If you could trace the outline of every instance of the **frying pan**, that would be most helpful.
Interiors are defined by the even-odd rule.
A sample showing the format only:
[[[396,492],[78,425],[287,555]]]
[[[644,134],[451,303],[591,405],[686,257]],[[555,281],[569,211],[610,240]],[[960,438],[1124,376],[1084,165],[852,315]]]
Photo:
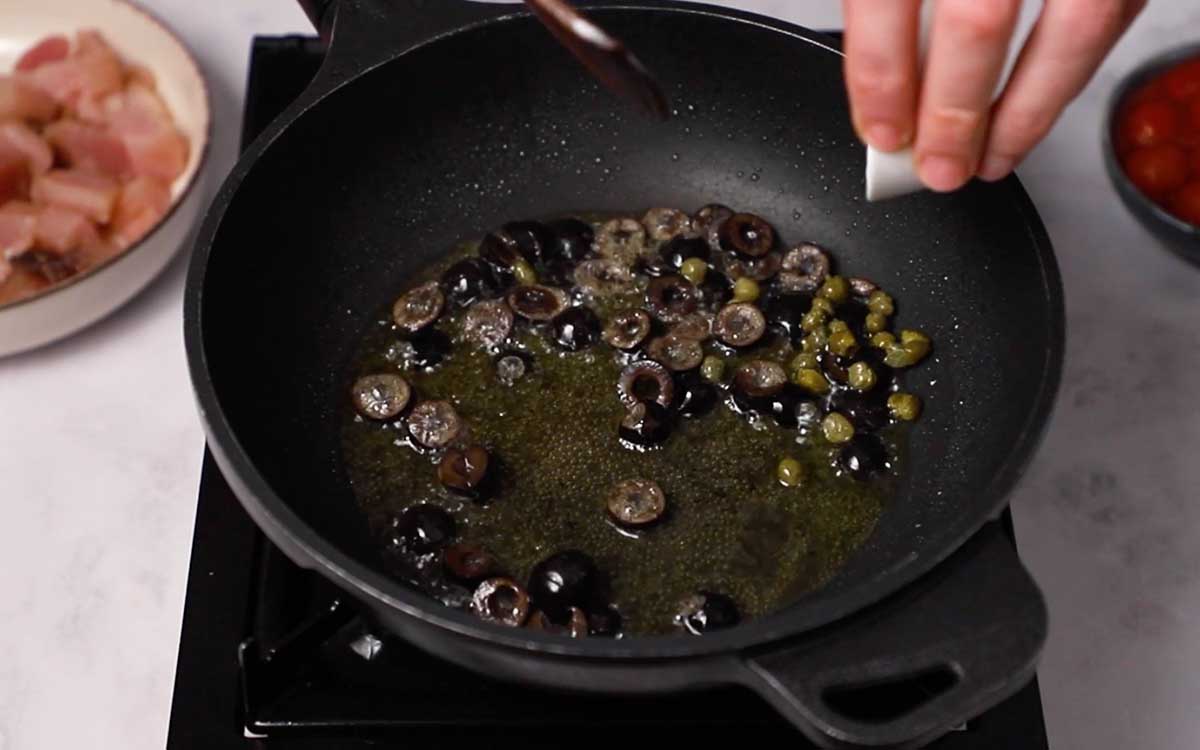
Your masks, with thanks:
[[[515,6],[444,0],[337,0],[306,5],[330,43],[326,61],[307,91],[249,147],[224,183],[200,231],[186,289],[185,330],[190,369],[211,448],[248,513],[294,561],[323,574],[366,603],[382,625],[431,652],[489,675],[566,689],[640,693],[736,683],[755,689],[812,739],[827,747],[916,747],[1013,694],[1031,675],[1045,637],[1046,613],[1040,593],[1012,554],[1001,555],[994,521],[1035,447],[1058,385],[1063,347],[1063,301],[1058,272],[1043,226],[1017,181],[971,186],[953,195],[919,194],[876,205],[861,202],[864,152],[852,137],[836,45],[820,34],[748,13],[682,3],[585,4],[594,19],[628,44],[661,80],[678,114],[663,124],[642,119],[593,82],[529,15]],[[354,347],[380,307],[405,288],[406,280],[458,241],[511,219],[670,205],[692,209],[714,200],[764,214],[789,240],[809,239],[829,247],[846,267],[880,282],[903,302],[898,321],[928,330],[938,349],[908,380],[928,406],[912,433],[906,471],[873,536],[829,584],[782,611],[703,638],[569,639],[493,626],[437,604],[386,575],[340,462],[339,428]],[[857,710],[845,696],[874,696],[894,685],[925,698],[888,712]]]

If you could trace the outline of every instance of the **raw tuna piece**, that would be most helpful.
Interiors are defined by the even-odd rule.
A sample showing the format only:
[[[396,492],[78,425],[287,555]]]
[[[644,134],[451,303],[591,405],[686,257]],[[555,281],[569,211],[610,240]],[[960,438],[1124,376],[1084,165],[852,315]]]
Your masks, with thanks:
[[[123,93],[109,96],[104,103],[111,132],[124,143],[133,174],[156,177],[170,183],[186,169],[189,152],[187,140],[174,126],[170,113],[155,92],[141,85],[131,85]]]
[[[38,209],[31,204],[21,201],[11,201],[0,207],[0,260],[8,260],[21,254],[33,247],[39,214]]]
[[[3,285],[9,278],[12,274],[12,267],[8,260],[0,256],[0,285]]]
[[[28,71],[36,68],[43,64],[66,59],[70,51],[70,43],[66,36],[60,35],[52,35],[44,38],[24,53],[18,60],[15,67],[16,71]]]
[[[28,196],[30,188],[31,172],[28,160],[24,153],[6,145],[0,145],[0,205],[12,200],[24,199]]]
[[[53,154],[52,150],[45,140],[32,129],[20,121],[0,122],[0,149],[5,145],[24,154],[28,160],[31,171],[35,174],[40,174],[50,169],[53,164]]]
[[[54,205],[48,205],[41,208],[35,232],[35,246],[40,249],[65,254],[87,248],[99,241],[99,234],[94,224],[83,214],[74,210]]]
[[[118,177],[130,173],[131,166],[127,149],[122,141],[103,127],[72,120],[61,120],[46,127],[45,137],[59,157],[71,167]]]
[[[0,75],[0,120],[24,120],[39,123],[50,122],[58,113],[58,106],[53,99],[27,80],[9,75]]]
[[[82,74],[82,95],[101,98],[113,92],[120,90],[124,83],[125,71],[120,59],[116,52],[104,39],[97,30],[83,30],[77,33],[77,49],[74,57],[80,62]]]
[[[78,170],[53,170],[34,179],[32,194],[35,201],[75,210],[100,223],[106,223],[110,220],[120,188],[118,182],[111,178]]]
[[[134,244],[156,226],[165,214],[170,205],[170,190],[166,183],[154,177],[140,176],[124,185],[117,203],[110,226],[110,238],[119,248],[125,248]]]

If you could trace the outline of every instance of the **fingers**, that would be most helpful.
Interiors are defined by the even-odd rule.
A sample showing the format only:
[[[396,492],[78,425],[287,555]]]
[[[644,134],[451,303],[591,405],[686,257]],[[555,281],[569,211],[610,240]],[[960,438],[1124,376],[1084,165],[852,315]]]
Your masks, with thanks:
[[[920,0],[844,0],[845,32],[845,71],[853,121],[860,138],[873,147],[886,151],[892,151],[910,144],[914,128],[918,83],[918,35]]]
[[[995,106],[984,158],[978,172],[981,179],[992,181],[1005,177],[1048,132],[1068,103],[1082,90],[1104,57],[1145,4],[1145,0],[1047,0],[1041,16],[1025,46],[1000,100]]]
[[[933,190],[947,191],[959,188],[976,172],[985,146],[993,96],[1002,73],[1021,4],[1020,0],[937,0],[925,74],[920,96],[916,148],[917,171],[923,182]]]

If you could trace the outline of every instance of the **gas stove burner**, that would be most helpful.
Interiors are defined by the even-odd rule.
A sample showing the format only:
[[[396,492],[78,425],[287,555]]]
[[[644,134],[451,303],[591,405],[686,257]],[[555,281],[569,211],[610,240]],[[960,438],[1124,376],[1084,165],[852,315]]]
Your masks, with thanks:
[[[498,736],[511,746],[570,743],[601,727],[612,736],[671,734],[674,743],[703,745],[724,737],[783,743],[800,750],[813,747],[751,691],[733,688],[642,698],[569,695],[498,682],[440,661],[391,635],[323,578],[296,567],[265,539],[242,510],[209,454],[205,453],[167,750],[360,750],[416,746],[417,741],[433,741],[438,748],[493,746]],[[254,41],[242,143],[248,142],[303,89],[322,61],[318,40],[302,37],[266,37]],[[1036,680],[1003,704],[929,746],[930,750],[1044,750],[1048,747]],[[886,712],[890,704],[911,699],[911,691],[938,690],[936,672],[904,686],[864,690],[846,698],[863,717]]]

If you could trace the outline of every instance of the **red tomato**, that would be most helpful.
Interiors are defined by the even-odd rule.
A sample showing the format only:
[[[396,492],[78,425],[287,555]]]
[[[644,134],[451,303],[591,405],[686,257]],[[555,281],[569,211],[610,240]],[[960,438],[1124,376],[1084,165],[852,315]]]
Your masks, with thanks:
[[[1195,148],[1189,153],[1190,172],[1193,177],[1200,177],[1200,148]]]
[[[1188,177],[1188,154],[1178,146],[1170,144],[1139,148],[1131,152],[1125,159],[1125,170],[1132,182],[1145,193],[1153,198],[1161,197],[1182,186]]]
[[[1187,116],[1184,121],[1183,126],[1184,130],[1190,130],[1194,134],[1200,134],[1200,97],[1195,97],[1187,104]]]
[[[1200,59],[1194,59],[1179,64],[1167,72],[1162,78],[1164,87],[1168,95],[1182,102],[1200,94]]]
[[[1135,105],[1129,109],[1122,121],[1122,126],[1125,131],[1125,136],[1122,140],[1136,146],[1153,146],[1174,141],[1181,131],[1181,122],[1180,109],[1175,103],[1168,100],[1151,100]]]
[[[1172,197],[1168,205],[1169,210],[1178,217],[1196,226],[1200,226],[1200,181],[1193,181],[1180,188]]]
[[[1153,100],[1165,98],[1167,95],[1163,81],[1161,77],[1157,77],[1144,84],[1129,95],[1127,102],[1129,106],[1133,106],[1143,102]]]

